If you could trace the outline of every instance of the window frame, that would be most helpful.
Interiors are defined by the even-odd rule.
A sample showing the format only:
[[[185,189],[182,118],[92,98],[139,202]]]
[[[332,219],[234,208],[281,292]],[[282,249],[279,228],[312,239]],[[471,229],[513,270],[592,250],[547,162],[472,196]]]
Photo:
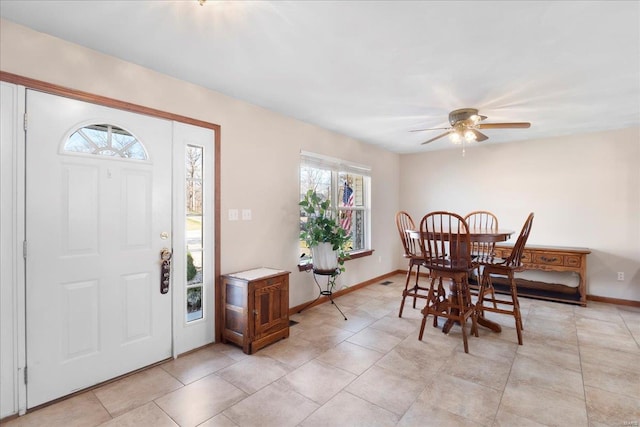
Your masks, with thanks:
[[[330,193],[331,207],[339,213],[347,211],[364,213],[364,220],[363,231],[364,237],[363,248],[349,251],[349,257],[345,261],[371,255],[373,251],[371,244],[372,203],[371,196],[371,168],[368,166],[310,152],[301,151],[298,175],[299,183],[300,200],[302,200],[303,192],[301,175],[303,167],[325,170],[331,172],[330,187]],[[342,188],[344,184],[339,182],[339,174],[346,174],[362,176],[363,186],[362,192],[363,206],[341,207],[341,201],[339,197],[342,193]],[[304,257],[298,252],[298,266],[300,271],[311,270],[313,266],[311,255]],[[298,239],[298,247],[300,247],[300,239]]]

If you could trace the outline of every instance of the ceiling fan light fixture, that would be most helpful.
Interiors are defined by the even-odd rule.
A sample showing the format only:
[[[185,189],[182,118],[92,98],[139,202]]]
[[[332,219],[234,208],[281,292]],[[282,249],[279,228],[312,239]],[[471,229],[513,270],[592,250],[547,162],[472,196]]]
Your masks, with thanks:
[[[473,124],[474,125],[478,124],[480,122],[481,118],[482,117],[477,114],[474,114],[469,117],[469,118]]]
[[[460,133],[458,131],[454,131],[449,134],[449,137],[450,141],[456,144],[458,144],[462,141],[462,137]]]
[[[476,140],[476,135],[471,129],[467,129],[464,133],[464,139],[468,142],[472,142]]]

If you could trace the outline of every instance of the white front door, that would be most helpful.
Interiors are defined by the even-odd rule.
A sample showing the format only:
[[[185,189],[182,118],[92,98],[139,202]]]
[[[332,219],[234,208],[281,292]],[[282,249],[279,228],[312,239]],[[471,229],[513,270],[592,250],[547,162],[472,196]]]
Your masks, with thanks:
[[[171,322],[171,292],[161,293],[161,249],[171,247],[171,178],[172,122],[33,91],[27,90],[26,108],[28,119],[26,135],[26,210],[27,394],[27,408],[32,407],[170,357],[172,353]]]

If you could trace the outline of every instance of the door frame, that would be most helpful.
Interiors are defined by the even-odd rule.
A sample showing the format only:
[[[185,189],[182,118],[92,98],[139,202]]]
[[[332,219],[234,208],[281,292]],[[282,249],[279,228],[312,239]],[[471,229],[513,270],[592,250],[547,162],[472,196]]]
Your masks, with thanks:
[[[215,302],[219,300],[220,254],[220,218],[221,126],[216,124],[176,114],[70,88],[6,72],[0,70],[0,81],[18,85],[18,101],[16,131],[13,147],[15,159],[14,184],[16,188],[15,206],[10,206],[16,218],[14,264],[14,272],[15,310],[14,342],[16,346],[14,353],[18,384],[16,388],[17,412],[22,415],[26,412],[26,318],[26,304],[25,259],[22,253],[25,227],[24,199],[26,186],[25,153],[24,146],[25,136],[24,127],[19,125],[25,112],[26,88],[112,108],[188,124],[213,130],[214,137],[213,146],[214,153],[212,166],[214,174],[213,214],[214,292],[211,310],[214,312],[214,341],[220,341],[220,311],[215,309]]]

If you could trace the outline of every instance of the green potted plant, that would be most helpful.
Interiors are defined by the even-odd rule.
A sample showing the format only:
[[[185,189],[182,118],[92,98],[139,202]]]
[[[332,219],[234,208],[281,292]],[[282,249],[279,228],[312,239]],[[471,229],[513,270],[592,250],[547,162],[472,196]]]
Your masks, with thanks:
[[[345,249],[346,244],[350,241],[350,237],[340,225],[335,211],[331,209],[330,200],[324,200],[312,189],[305,194],[304,198],[299,204],[306,215],[307,221],[303,224],[300,237],[311,250],[313,267],[316,272],[327,273],[344,271],[343,261],[349,256]]]

